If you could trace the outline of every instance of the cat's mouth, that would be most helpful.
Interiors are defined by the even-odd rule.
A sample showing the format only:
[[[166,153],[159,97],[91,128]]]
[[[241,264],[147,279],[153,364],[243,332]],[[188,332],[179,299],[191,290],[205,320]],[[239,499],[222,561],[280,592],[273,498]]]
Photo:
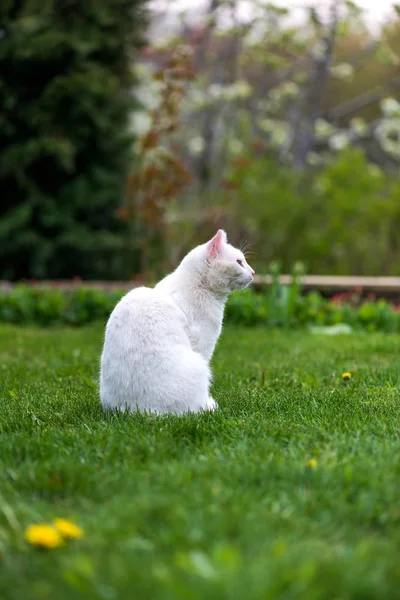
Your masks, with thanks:
[[[244,279],[243,277],[239,277],[234,280],[235,288],[237,285],[237,288],[242,289],[246,288],[252,284],[253,282],[253,277],[248,278]]]

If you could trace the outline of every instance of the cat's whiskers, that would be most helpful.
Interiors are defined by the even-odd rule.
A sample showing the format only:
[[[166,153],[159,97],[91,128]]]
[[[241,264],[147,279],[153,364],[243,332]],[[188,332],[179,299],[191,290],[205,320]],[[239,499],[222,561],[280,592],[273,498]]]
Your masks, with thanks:
[[[247,239],[245,239],[242,243],[241,241],[239,248],[244,255],[251,246]]]
[[[241,243],[240,248],[240,249],[247,261],[247,258],[257,256],[257,253],[251,250],[250,251],[251,246],[250,243],[247,242],[247,240],[243,240],[245,241]]]

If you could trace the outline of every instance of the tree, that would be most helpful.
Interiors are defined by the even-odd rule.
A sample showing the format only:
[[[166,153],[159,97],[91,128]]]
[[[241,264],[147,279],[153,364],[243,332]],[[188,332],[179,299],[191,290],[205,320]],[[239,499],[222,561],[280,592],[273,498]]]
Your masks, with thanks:
[[[87,3],[76,0],[2,0],[0,11],[0,186],[1,192],[0,215],[0,277],[14,279],[31,277],[44,278],[61,278],[74,276],[118,278],[126,274],[124,224],[117,216],[132,155],[132,137],[129,131],[129,119],[136,102],[132,92],[133,83],[132,64],[136,50],[141,44],[145,19],[144,0],[104,0]]]
[[[186,151],[199,188],[206,191],[205,198],[218,189],[232,158],[244,152],[254,140],[262,142],[267,156],[273,155],[284,165],[303,171],[331,160],[344,145],[363,146],[370,159],[385,168],[398,168],[397,131],[391,122],[380,128],[384,98],[389,95],[395,100],[400,100],[398,41],[399,20],[397,16],[381,31],[370,32],[356,1],[348,0],[332,0],[328,3],[301,3],[293,7],[282,7],[265,0],[248,0],[245,11],[243,0],[207,0],[194,25],[185,25],[182,34],[186,42],[193,47],[196,78],[189,95],[184,122],[182,148]],[[386,120],[394,115],[383,115]]]

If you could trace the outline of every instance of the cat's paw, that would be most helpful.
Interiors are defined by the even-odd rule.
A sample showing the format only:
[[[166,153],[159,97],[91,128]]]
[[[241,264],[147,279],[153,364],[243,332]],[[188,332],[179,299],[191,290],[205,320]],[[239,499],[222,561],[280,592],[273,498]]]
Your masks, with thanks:
[[[204,410],[213,411],[214,411],[219,408],[215,400],[211,397],[209,397],[206,403]]]

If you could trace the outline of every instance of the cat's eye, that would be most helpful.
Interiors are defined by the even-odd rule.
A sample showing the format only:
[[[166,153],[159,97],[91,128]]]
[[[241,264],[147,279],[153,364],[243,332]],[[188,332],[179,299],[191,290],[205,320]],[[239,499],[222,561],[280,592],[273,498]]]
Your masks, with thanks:
[[[244,267],[243,262],[242,260],[238,259],[237,258],[237,263],[242,267]]]

